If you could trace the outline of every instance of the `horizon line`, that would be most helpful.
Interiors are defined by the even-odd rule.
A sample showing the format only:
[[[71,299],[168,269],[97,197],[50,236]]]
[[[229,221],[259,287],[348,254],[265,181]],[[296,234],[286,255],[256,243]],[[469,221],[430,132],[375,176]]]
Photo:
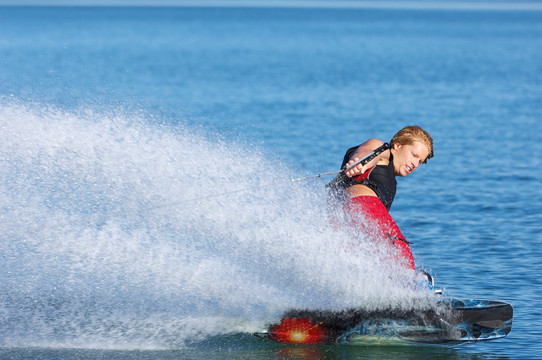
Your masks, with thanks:
[[[276,8],[312,8],[335,9],[405,9],[448,10],[542,10],[542,2],[534,2],[524,1],[520,2],[508,1],[497,2],[493,1],[448,1],[444,2],[427,0],[405,1],[396,0],[384,1],[369,1],[365,0],[357,1],[340,0],[336,1],[306,0],[262,0],[258,1],[250,0],[176,0],[170,1],[134,0],[130,1],[114,0],[84,0],[76,4],[71,0],[51,0],[45,1],[31,0],[0,1],[0,6],[29,7],[51,6],[74,7],[233,7]]]

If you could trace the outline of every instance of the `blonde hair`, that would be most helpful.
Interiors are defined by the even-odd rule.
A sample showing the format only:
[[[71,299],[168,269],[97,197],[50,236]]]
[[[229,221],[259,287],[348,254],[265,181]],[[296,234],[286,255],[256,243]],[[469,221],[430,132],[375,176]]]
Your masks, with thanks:
[[[427,157],[424,162],[425,163],[434,156],[433,149],[433,140],[429,134],[419,126],[414,125],[412,126],[407,126],[402,129],[396,133],[390,141],[390,146],[392,146],[396,143],[400,145],[410,145],[417,141],[423,144],[428,148],[429,152]]]

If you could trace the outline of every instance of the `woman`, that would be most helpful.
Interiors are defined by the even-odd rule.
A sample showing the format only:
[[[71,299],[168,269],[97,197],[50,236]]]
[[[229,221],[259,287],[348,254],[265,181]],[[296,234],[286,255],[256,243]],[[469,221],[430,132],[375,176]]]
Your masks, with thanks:
[[[364,165],[358,164],[337,177],[332,183],[331,187],[342,192],[347,198],[346,209],[353,214],[362,213],[370,220],[371,225],[380,231],[379,237],[394,247],[398,259],[411,269],[415,268],[414,259],[408,243],[397,225],[388,213],[394,199],[396,191],[396,176],[406,176],[412,173],[417,167],[433,157],[433,140],[427,132],[418,126],[407,126],[396,133],[390,142],[389,148]],[[380,139],[370,139],[362,144],[347,151],[341,168],[345,169],[384,144]]]

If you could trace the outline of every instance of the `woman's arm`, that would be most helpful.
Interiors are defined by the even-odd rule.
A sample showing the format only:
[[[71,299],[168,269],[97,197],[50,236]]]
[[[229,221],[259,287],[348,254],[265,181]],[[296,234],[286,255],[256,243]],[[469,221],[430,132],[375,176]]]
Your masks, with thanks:
[[[354,152],[350,157],[349,161],[346,164],[346,168],[365,156],[384,144],[384,142],[376,138],[372,138],[361,144]],[[368,169],[372,168],[380,162],[387,164],[389,161],[389,151],[386,151],[381,154],[373,159],[365,165],[358,164],[344,173],[349,177],[357,176],[364,173]]]

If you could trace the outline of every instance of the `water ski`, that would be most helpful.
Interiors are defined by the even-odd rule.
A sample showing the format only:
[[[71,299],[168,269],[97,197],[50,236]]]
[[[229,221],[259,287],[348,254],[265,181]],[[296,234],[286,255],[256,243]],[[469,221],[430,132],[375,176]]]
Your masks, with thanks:
[[[297,344],[357,344],[361,345],[378,344],[424,344],[453,346],[465,343],[498,339],[504,337],[511,331],[513,315],[512,305],[499,301],[449,298],[440,300],[436,307],[421,311],[384,310],[380,311],[366,311],[358,309],[349,309],[340,311],[296,310],[288,311],[279,323],[270,325],[266,332],[255,333],[258,337],[282,343]]]

